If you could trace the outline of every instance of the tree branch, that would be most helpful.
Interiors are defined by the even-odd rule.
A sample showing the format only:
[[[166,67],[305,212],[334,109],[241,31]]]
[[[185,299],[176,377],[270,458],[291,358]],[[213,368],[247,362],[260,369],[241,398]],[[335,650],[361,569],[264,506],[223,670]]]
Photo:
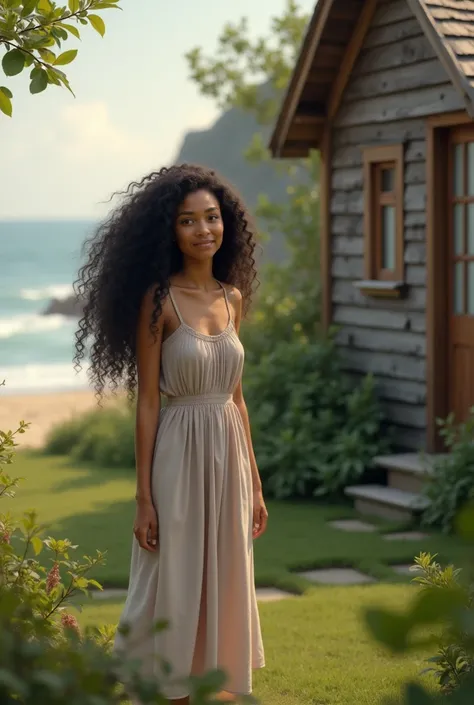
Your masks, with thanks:
[[[61,23],[75,17],[78,18],[80,14],[84,12],[88,12],[92,5],[94,0],[90,0],[89,4],[84,8],[73,13],[65,15],[60,18],[41,24],[41,23],[35,26],[27,28],[19,32],[20,35],[31,32],[39,30],[43,30],[47,27],[50,27],[58,23]]]
[[[50,64],[44,62],[40,59],[31,51],[21,46],[15,44],[0,37],[0,44],[2,43],[14,49],[19,50],[33,58],[34,62],[39,64],[47,69],[55,68]]]

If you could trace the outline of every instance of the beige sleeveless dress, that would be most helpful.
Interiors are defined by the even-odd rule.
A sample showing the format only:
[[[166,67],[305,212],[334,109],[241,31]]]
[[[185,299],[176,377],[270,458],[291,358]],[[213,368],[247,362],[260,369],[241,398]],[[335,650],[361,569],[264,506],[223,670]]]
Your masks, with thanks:
[[[129,590],[120,622],[129,624],[131,631],[125,646],[128,656],[142,660],[144,674],[163,678],[160,657],[172,666],[173,680],[198,675],[215,668],[222,668],[228,674],[227,691],[238,694],[250,694],[252,690],[252,669],[264,667],[264,656],[254,582],[252,523],[252,480],[246,437],[240,414],[231,396],[242,375],[244,352],[234,326],[226,291],[222,286],[229,317],[227,328],[215,336],[201,334],[185,323],[170,290],[170,296],[181,326],[162,343],[160,390],[168,399],[161,412],[152,467],[152,490],[159,523],[159,551],[150,554],[133,541]],[[164,691],[167,698],[174,699],[190,694],[183,683],[169,682]],[[149,637],[150,626],[158,620],[169,620],[169,629]],[[125,645],[122,636],[117,635],[114,648],[119,650]]]

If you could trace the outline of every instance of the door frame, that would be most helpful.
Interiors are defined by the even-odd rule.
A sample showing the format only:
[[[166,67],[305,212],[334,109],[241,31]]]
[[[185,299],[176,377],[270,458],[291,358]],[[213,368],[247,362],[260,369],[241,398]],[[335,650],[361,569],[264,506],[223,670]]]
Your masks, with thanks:
[[[444,450],[442,441],[437,431],[437,419],[446,417],[450,410],[449,405],[448,343],[449,337],[447,299],[445,293],[448,289],[448,269],[446,265],[448,254],[448,239],[445,234],[448,215],[448,146],[449,130],[460,125],[474,124],[473,119],[464,111],[431,116],[427,119],[426,146],[426,263],[427,270],[426,285],[426,379],[427,391],[426,396],[427,430],[426,444],[428,452],[440,452]],[[444,194],[443,198],[436,198],[434,194]]]

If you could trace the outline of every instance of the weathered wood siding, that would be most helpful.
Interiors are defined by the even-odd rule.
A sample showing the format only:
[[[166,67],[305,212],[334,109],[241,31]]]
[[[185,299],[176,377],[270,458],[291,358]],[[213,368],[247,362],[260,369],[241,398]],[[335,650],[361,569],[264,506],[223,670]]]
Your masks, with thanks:
[[[341,327],[339,338],[348,370],[357,375],[370,372],[376,376],[385,411],[395,427],[397,443],[408,448],[424,448],[426,438],[426,324],[425,315],[426,293],[425,209],[426,199],[426,161],[425,118],[429,115],[463,109],[462,100],[446,74],[405,0],[381,0],[348,84],[335,123],[333,137],[332,188],[331,203],[333,321]],[[400,142],[405,144],[405,188],[404,211],[405,239],[405,279],[409,286],[407,296],[404,300],[375,299],[363,295],[353,286],[353,282],[364,278],[363,212],[364,207],[362,146]]]

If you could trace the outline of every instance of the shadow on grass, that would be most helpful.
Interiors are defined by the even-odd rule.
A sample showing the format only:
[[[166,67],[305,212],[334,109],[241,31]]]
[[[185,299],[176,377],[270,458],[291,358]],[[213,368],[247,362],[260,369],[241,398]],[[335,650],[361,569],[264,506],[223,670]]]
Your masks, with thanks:
[[[76,489],[98,486],[117,479],[134,479],[135,468],[113,468],[99,467],[91,463],[82,462],[73,460],[67,456],[49,456],[56,460],[58,471],[64,471],[64,477],[59,480],[52,488],[54,492],[65,492]],[[67,477],[67,473],[74,470],[74,473],[81,473],[79,476]],[[46,454],[41,457],[48,457]]]

